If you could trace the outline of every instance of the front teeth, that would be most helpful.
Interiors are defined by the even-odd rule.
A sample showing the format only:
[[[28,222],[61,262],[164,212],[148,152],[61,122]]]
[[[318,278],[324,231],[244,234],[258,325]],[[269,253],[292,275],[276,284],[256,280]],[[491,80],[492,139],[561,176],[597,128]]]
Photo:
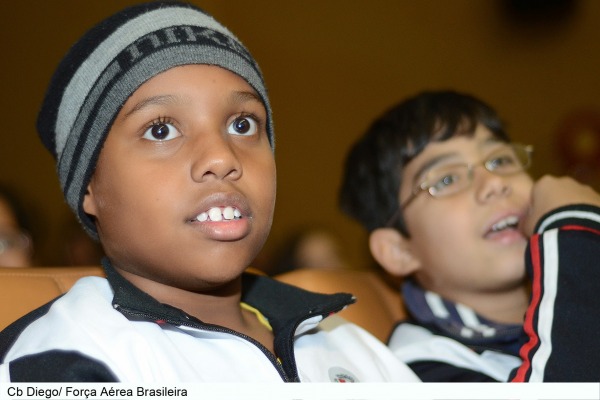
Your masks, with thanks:
[[[225,220],[230,220],[234,218],[234,209],[231,207],[226,207],[223,211],[222,215]]]
[[[199,214],[196,218],[199,222],[204,222],[208,220],[217,222],[218,221],[227,220],[240,219],[242,215],[238,209],[233,207],[228,206],[223,208],[217,207],[212,207],[206,212]]]
[[[510,216],[500,221],[492,226],[492,231],[496,232],[505,229],[509,227],[515,227],[517,226],[519,221],[518,217],[514,216]]]

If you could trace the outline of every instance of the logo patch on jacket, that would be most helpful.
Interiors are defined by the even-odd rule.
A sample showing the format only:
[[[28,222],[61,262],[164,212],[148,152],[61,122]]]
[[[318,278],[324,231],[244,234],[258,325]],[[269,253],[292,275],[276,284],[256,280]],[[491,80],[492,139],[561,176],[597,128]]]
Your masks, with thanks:
[[[331,382],[344,383],[349,383],[360,382],[352,373],[345,369],[340,367],[331,367],[328,372]]]

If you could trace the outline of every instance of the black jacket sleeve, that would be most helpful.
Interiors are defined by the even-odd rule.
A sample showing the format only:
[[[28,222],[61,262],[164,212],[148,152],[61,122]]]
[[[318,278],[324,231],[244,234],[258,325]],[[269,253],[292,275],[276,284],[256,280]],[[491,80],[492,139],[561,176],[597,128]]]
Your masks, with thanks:
[[[464,368],[454,365],[432,360],[433,361],[420,361],[407,364],[423,382],[497,382],[496,380],[484,373],[471,369]]]
[[[10,362],[10,376],[12,382],[117,382],[116,378],[104,364],[78,353],[54,350],[19,358]]]
[[[538,224],[535,233],[530,240],[526,258],[526,268],[532,279],[532,297],[525,319],[524,328],[529,340],[521,349],[522,365],[511,374],[510,380],[517,382],[600,382],[600,340],[597,335],[600,330],[600,233],[600,208],[587,205],[574,205],[560,208],[544,216]]]

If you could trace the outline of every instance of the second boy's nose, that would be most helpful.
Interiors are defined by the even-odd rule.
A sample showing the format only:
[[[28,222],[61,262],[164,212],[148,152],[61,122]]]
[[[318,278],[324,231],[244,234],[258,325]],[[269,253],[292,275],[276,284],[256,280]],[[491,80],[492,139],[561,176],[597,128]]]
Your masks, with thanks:
[[[482,166],[477,166],[474,170],[473,183],[476,193],[477,200],[480,202],[486,202],[498,197],[502,197],[508,195],[511,191],[511,187],[508,181],[509,177],[500,175],[489,171]]]

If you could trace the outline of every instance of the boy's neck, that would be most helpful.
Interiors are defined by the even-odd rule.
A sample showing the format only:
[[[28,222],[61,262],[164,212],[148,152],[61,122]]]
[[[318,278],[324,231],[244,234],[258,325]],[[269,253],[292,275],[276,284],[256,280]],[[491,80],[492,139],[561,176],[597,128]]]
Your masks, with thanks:
[[[160,302],[180,309],[205,323],[221,326],[249,336],[260,342],[273,353],[273,343],[272,334],[261,324],[253,313],[241,308],[242,282],[241,276],[231,281],[209,290],[199,291],[193,291],[175,287],[151,280],[115,267],[122,276],[134,285]]]

